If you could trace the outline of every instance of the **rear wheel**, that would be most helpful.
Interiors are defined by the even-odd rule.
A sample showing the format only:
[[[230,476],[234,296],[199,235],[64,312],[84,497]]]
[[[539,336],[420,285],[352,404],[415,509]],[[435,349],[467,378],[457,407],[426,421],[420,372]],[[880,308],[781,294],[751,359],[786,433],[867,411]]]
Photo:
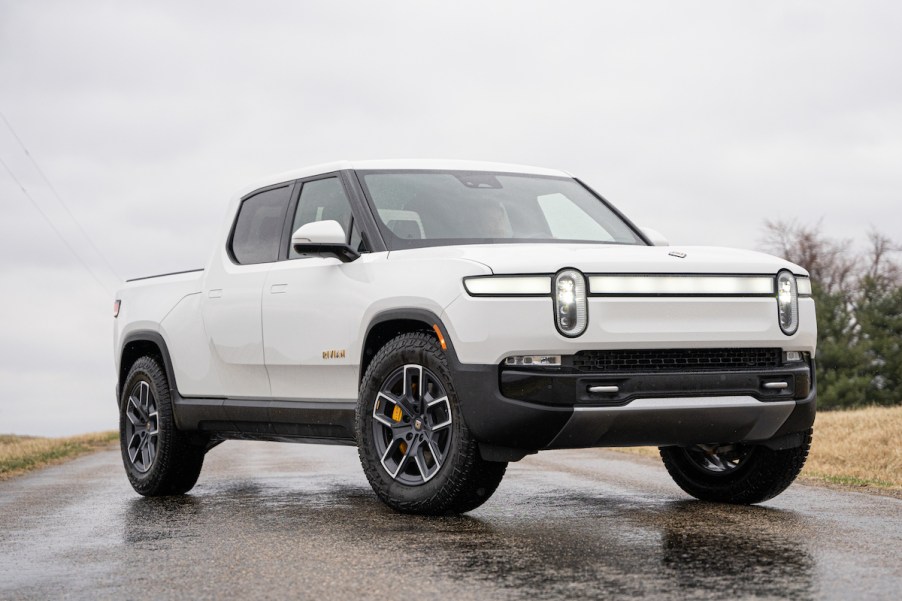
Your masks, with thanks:
[[[184,433],[176,428],[167,378],[156,358],[146,356],[138,359],[131,368],[122,391],[120,402],[120,441],[123,461],[128,478],[135,491],[146,496],[158,496],[182,494],[193,488],[199,476],[203,463],[206,448],[190,443]]]
[[[434,337],[424,333],[408,333],[391,340],[376,354],[361,383],[356,420],[356,430],[359,454],[364,471],[373,489],[383,502],[398,511],[425,514],[462,513],[476,508],[491,496],[501,481],[508,464],[483,460],[479,453],[478,444],[472,437],[461,415],[445,357]]]
[[[661,447],[660,453],[666,468],[675,482],[688,494],[705,501],[744,504],[760,503],[774,497],[784,491],[796,478],[804,465],[810,448],[812,429],[804,433],[802,446],[790,449],[773,450],[761,445],[730,444],[726,445],[696,445],[692,447]]]

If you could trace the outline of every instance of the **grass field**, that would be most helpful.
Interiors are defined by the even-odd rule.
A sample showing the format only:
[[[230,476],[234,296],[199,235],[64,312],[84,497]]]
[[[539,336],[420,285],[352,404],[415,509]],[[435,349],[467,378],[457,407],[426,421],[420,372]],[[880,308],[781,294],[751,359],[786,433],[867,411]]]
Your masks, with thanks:
[[[52,464],[58,463],[107,446],[118,439],[117,432],[102,432],[63,438],[50,438],[8,435],[0,435],[0,480]]]
[[[887,490],[902,491],[902,406],[890,407],[875,407],[843,411],[819,412],[816,418],[812,448],[802,474],[804,478],[834,484],[856,487],[872,487]],[[659,457],[657,449],[651,446],[617,450],[652,457]]]

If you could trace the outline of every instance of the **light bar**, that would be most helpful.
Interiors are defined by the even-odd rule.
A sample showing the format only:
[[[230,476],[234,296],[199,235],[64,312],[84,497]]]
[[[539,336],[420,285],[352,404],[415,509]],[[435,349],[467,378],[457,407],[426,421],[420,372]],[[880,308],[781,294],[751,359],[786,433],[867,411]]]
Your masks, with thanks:
[[[798,296],[812,296],[812,284],[810,278],[797,276],[796,280],[797,284]]]
[[[517,295],[549,295],[551,291],[551,276],[476,276],[464,278],[464,285],[468,293],[472,295],[487,295],[494,296]]]
[[[591,275],[589,279],[590,294],[597,295],[625,296],[634,295],[648,296],[661,295],[721,295],[725,296],[774,295],[774,278],[770,276],[717,276],[695,275]]]

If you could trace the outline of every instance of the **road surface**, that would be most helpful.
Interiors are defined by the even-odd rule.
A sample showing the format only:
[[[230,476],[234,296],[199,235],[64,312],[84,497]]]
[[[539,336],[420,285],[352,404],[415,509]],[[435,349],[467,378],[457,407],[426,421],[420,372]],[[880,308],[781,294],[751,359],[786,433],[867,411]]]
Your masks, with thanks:
[[[541,454],[512,465],[495,496],[485,506],[463,517],[427,518],[394,514],[378,502],[366,483],[353,448],[269,443],[228,442],[210,452],[198,485],[188,497],[141,499],[129,487],[115,449],[0,483],[0,599],[275,599],[558,599],[642,597],[652,599],[897,599],[902,586],[902,500],[796,484],[776,499],[757,507],[735,507],[690,501],[670,480],[659,461],[601,450],[563,451]]]

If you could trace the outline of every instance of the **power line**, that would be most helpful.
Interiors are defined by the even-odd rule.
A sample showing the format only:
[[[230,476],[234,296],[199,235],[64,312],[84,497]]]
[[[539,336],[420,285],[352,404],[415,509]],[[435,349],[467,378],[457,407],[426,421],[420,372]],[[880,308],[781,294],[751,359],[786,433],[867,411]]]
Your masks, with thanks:
[[[112,296],[113,294],[105,285],[94,271],[78,254],[48,216],[35,201],[6,163],[0,157],[0,163],[24,195],[52,229],[67,248],[80,264],[85,268],[95,281],[103,290],[107,295]]]
[[[16,132],[3,112],[0,110],[0,116],[16,141],[24,153],[29,159],[37,171],[56,199],[64,209],[80,231],[91,247],[100,258],[113,276],[121,283],[122,279],[109,262],[104,254],[100,251],[79,221],[71,211],[58,192]]]

